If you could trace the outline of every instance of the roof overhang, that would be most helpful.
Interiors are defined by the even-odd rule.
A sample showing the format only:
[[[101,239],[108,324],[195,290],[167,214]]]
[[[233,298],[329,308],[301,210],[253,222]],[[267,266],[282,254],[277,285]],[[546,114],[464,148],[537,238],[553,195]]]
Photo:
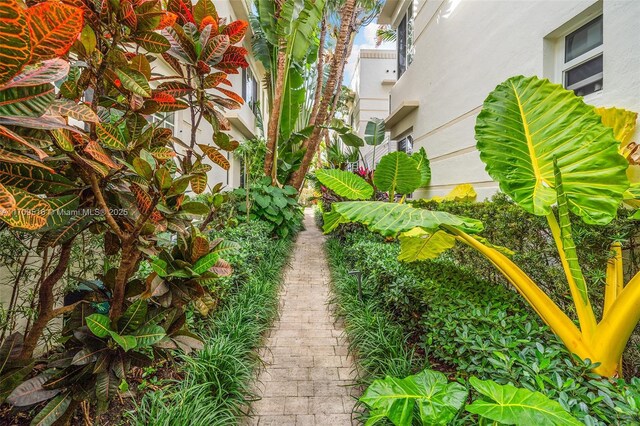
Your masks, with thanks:
[[[392,24],[392,20],[394,15],[394,13],[400,2],[400,0],[386,0],[379,14],[377,22],[378,24],[385,25]]]
[[[385,126],[388,130],[397,124],[410,113],[415,110],[419,107],[419,102],[416,100],[407,100],[401,102],[399,106],[385,119]]]

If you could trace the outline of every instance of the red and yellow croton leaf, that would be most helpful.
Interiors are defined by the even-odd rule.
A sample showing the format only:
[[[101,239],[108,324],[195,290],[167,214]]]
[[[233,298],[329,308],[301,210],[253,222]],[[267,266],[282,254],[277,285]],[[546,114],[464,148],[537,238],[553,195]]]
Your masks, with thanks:
[[[214,67],[229,74],[239,74],[238,68],[247,68],[249,65],[245,57],[237,53],[225,53],[222,58],[222,60]]]
[[[216,164],[225,170],[229,170],[230,164],[226,157],[219,151],[215,148],[209,145],[199,144],[200,147],[207,157],[213,161]]]
[[[96,142],[97,141],[92,140],[87,143],[87,145],[84,150],[87,154],[91,156],[94,160],[101,164],[110,168],[115,169],[119,168],[108,153]]]
[[[214,88],[227,96],[233,100],[241,104],[244,104],[244,99],[239,95],[231,90],[219,87]]]
[[[14,209],[10,215],[0,216],[0,219],[9,225],[10,227],[28,230],[36,230],[43,227],[46,223],[49,216],[52,210],[50,204],[41,198],[15,187],[4,188],[11,193],[15,201],[15,205]]]
[[[159,25],[156,28],[156,30],[161,30],[172,26],[176,23],[177,17],[178,16],[174,13],[170,12],[163,12]]]
[[[31,57],[29,41],[29,35],[25,10],[14,0],[0,0],[0,64],[0,85],[6,83],[19,73]]]
[[[0,216],[10,216],[14,211],[16,207],[16,202],[11,192],[10,192],[0,183]]]
[[[191,187],[194,193],[199,194],[203,193],[205,191],[207,183],[207,178],[206,174],[201,173],[197,173],[193,175],[193,176],[190,180]]]
[[[195,90],[191,86],[185,83],[177,82],[164,82],[158,86],[157,91],[165,93],[177,98],[187,95]]]
[[[56,59],[47,60],[35,66],[27,66],[20,74],[15,77],[2,88],[4,89],[16,86],[29,86],[40,85],[48,83],[52,83],[62,79],[67,76],[70,68],[69,62],[60,58],[54,58]]]
[[[33,159],[29,157],[11,152],[0,148],[0,162],[3,162],[19,164],[26,164],[41,168],[55,174],[54,170],[40,162]]]
[[[189,23],[195,23],[195,20],[193,14],[191,2],[190,0],[186,1],[180,0],[169,0],[167,4],[167,11],[168,11],[177,15],[177,22],[181,24]]]
[[[207,25],[211,25],[211,34],[217,34],[219,30],[218,24],[218,20],[211,16],[207,16],[202,19],[202,20],[200,24],[199,29],[201,32]]]
[[[62,3],[47,1],[34,6],[26,10],[30,39],[30,45],[32,60],[42,60],[54,58],[66,54],[77,38],[84,25],[83,13],[81,9]]]
[[[220,35],[215,37],[210,38],[203,50],[200,56],[201,60],[207,62],[215,61],[224,55],[224,54],[230,46],[230,42],[228,36],[224,35]]]
[[[213,88],[217,86],[222,82],[226,80],[227,76],[227,74],[222,72],[217,72],[206,76],[204,82],[204,87],[205,89],[209,89]]]
[[[191,262],[194,263],[199,259],[209,253],[209,241],[205,238],[199,235],[198,235],[193,238],[191,253]]]
[[[5,137],[25,146],[34,151],[38,157],[42,160],[48,156],[43,150],[33,145],[21,136],[15,133],[9,129],[3,126],[0,126],[0,136]]]
[[[223,29],[222,34],[229,36],[230,44],[235,44],[241,41],[245,35],[248,27],[248,21],[237,20],[232,22]]]
[[[96,133],[100,141],[103,144],[109,148],[115,150],[127,150],[127,143],[119,129],[114,125],[107,123],[98,123],[96,126]]]

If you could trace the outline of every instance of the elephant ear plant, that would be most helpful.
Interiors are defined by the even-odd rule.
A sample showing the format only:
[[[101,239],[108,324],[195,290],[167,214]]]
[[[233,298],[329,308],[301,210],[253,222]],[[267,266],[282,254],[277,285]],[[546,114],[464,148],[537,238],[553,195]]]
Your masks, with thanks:
[[[640,274],[633,277],[626,285],[623,281],[621,247],[617,242],[612,245],[612,256],[607,267],[603,316],[597,321],[589,296],[589,289],[577,258],[569,216],[571,212],[588,224],[605,225],[614,218],[623,199],[628,197],[629,181],[626,174],[629,164],[620,151],[620,143],[592,106],[559,85],[534,77],[515,76],[500,84],[487,98],[477,119],[476,130],[477,148],[489,174],[500,184],[500,188],[527,212],[546,218],[561,260],[578,321],[578,326],[567,313],[563,312],[539,286],[505,255],[504,249],[492,246],[486,240],[472,235],[467,227],[448,221],[419,222],[420,210],[374,202],[350,202],[333,204],[333,211],[326,215],[328,232],[340,223],[359,222],[378,232],[404,240],[400,257],[409,260],[432,258],[458,242],[469,245],[488,258],[519,292],[571,352],[594,363],[593,371],[604,376],[621,375],[621,357],[629,337],[640,319]]]
[[[210,207],[196,201],[185,201],[187,188],[198,194],[208,187],[205,157],[226,170],[230,165],[218,148],[231,151],[239,145],[224,132],[230,126],[220,109],[237,109],[244,100],[229,88],[227,76],[246,66],[246,49],[235,45],[242,41],[248,25],[245,21],[228,22],[219,17],[211,0],[200,0],[195,4],[178,0],[65,1],[34,1],[30,8],[15,0],[0,0],[0,32],[2,36],[0,82],[0,224],[16,231],[32,231],[43,259],[42,278],[38,284],[36,314],[24,338],[16,335],[0,351],[4,361],[0,367],[0,395],[14,406],[25,407],[51,400],[35,418],[34,424],[68,423],[82,400],[94,403],[100,415],[115,395],[127,389],[126,378],[130,367],[148,365],[157,356],[169,356],[168,350],[191,351],[203,343],[186,329],[185,307],[192,302],[203,315],[216,305],[216,280],[231,273],[231,266],[221,258],[230,245],[220,241],[211,241],[192,225],[202,215],[211,221]],[[96,280],[84,280],[95,291],[88,297],[63,307],[56,298],[62,278],[67,270],[74,239],[87,230],[104,237],[104,255],[114,260]],[[186,109],[192,125],[191,139],[183,143],[171,131],[150,120],[152,115]],[[59,346],[44,359],[34,360],[33,354],[51,319],[65,317]],[[202,117],[213,125],[215,147],[195,137]],[[152,65],[172,68],[169,77],[152,71]],[[154,272],[145,276],[139,269],[141,262],[149,263]],[[23,382],[37,361],[36,375]]]

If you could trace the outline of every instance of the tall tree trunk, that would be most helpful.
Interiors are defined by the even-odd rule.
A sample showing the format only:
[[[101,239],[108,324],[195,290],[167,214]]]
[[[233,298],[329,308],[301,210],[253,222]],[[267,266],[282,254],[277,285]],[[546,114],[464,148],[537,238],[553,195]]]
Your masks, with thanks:
[[[312,111],[309,120],[309,125],[314,125],[316,120],[321,99],[324,80],[324,74],[323,70],[324,66],[324,47],[327,29],[326,26],[326,16],[323,16],[321,24],[321,30],[319,43],[317,67],[317,78],[312,107]]]
[[[63,276],[69,263],[73,240],[73,238],[62,245],[57,264],[52,273],[43,280],[38,291],[38,315],[33,325],[25,337],[23,347],[20,358],[25,359],[31,358],[44,331],[48,323],[54,316],[54,309],[55,299],[53,290],[55,285]]]
[[[342,18],[338,38],[336,43],[335,52],[331,65],[330,72],[320,105],[315,123],[316,125],[310,137],[304,143],[302,148],[306,150],[300,166],[291,176],[288,183],[299,190],[300,190],[312,161],[320,143],[324,128],[323,127],[327,122],[329,115],[329,105],[333,98],[337,85],[341,83],[337,80],[345,66],[346,44],[352,41],[351,34],[353,31],[353,22],[356,11],[356,0],[347,0],[341,10],[341,14]]]
[[[286,40],[281,39],[278,52],[277,63],[276,79],[272,106],[269,117],[265,161],[264,168],[265,176],[272,176],[272,184],[276,184],[274,177],[277,170],[277,142],[279,134],[279,127],[281,114],[282,102],[285,88],[287,56],[286,53]]]

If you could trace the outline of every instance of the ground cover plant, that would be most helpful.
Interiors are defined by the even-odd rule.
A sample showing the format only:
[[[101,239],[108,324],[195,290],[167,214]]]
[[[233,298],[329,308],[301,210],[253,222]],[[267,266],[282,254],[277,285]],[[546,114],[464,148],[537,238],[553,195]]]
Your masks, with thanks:
[[[225,279],[228,293],[218,310],[212,315],[194,320],[193,327],[205,340],[204,349],[194,356],[182,356],[177,368],[185,378],[176,383],[166,383],[157,391],[145,395],[139,406],[130,416],[132,424],[147,425],[149,419],[154,419],[154,425],[190,424],[195,425],[222,425],[235,424],[247,409],[247,405],[253,394],[252,386],[255,371],[262,364],[255,351],[260,345],[263,332],[268,328],[275,317],[278,305],[277,298],[283,270],[292,246],[292,237],[273,240],[270,223],[254,221],[234,228],[216,232],[214,236],[238,243],[238,250],[227,256],[234,269],[234,275]]]
[[[456,217],[444,212],[416,209],[408,205],[369,201],[335,203],[325,217],[325,231],[329,232],[341,223],[358,222],[386,236],[400,236],[402,261],[415,261],[433,258],[460,242],[473,248],[487,258],[510,282],[572,352],[593,362],[594,372],[614,377],[621,373],[621,356],[640,317],[640,311],[634,308],[640,296],[640,274],[634,275],[625,286],[620,243],[611,245],[613,255],[608,263],[602,316],[597,321],[583,272],[578,260],[575,241],[572,234],[571,213],[588,224],[605,225],[613,220],[623,199],[635,200],[634,185],[630,189],[626,172],[630,162],[619,152],[624,144],[616,122],[625,122],[636,115],[615,110],[616,124],[612,128],[598,111],[563,87],[535,77],[515,76],[499,85],[487,98],[476,124],[477,147],[489,173],[500,185],[501,189],[528,213],[545,217],[559,256],[578,322],[578,326],[540,287],[510,259],[511,250],[496,246],[478,235],[483,229],[482,223],[466,217]],[[399,187],[406,193],[418,187],[420,176],[408,174],[412,161],[406,154],[394,153],[396,158],[391,167],[377,168],[373,183],[390,193],[390,202]],[[331,185],[339,189],[341,181]],[[359,185],[369,185],[360,179]]]
[[[591,365],[574,358],[511,289],[482,279],[472,270],[443,259],[407,264],[398,260],[399,244],[362,229],[332,236],[327,243],[338,312],[345,320],[345,329],[351,343],[350,349],[358,361],[361,380],[364,386],[387,376],[403,378],[427,368],[439,370],[464,384],[472,376],[539,392],[560,403],[565,410],[587,425],[630,424],[640,421],[638,417],[640,382],[637,378],[608,380],[590,372]],[[450,424],[478,424],[478,420],[469,413],[458,413]],[[348,272],[356,270],[362,273],[362,302],[358,296],[357,278]]]

